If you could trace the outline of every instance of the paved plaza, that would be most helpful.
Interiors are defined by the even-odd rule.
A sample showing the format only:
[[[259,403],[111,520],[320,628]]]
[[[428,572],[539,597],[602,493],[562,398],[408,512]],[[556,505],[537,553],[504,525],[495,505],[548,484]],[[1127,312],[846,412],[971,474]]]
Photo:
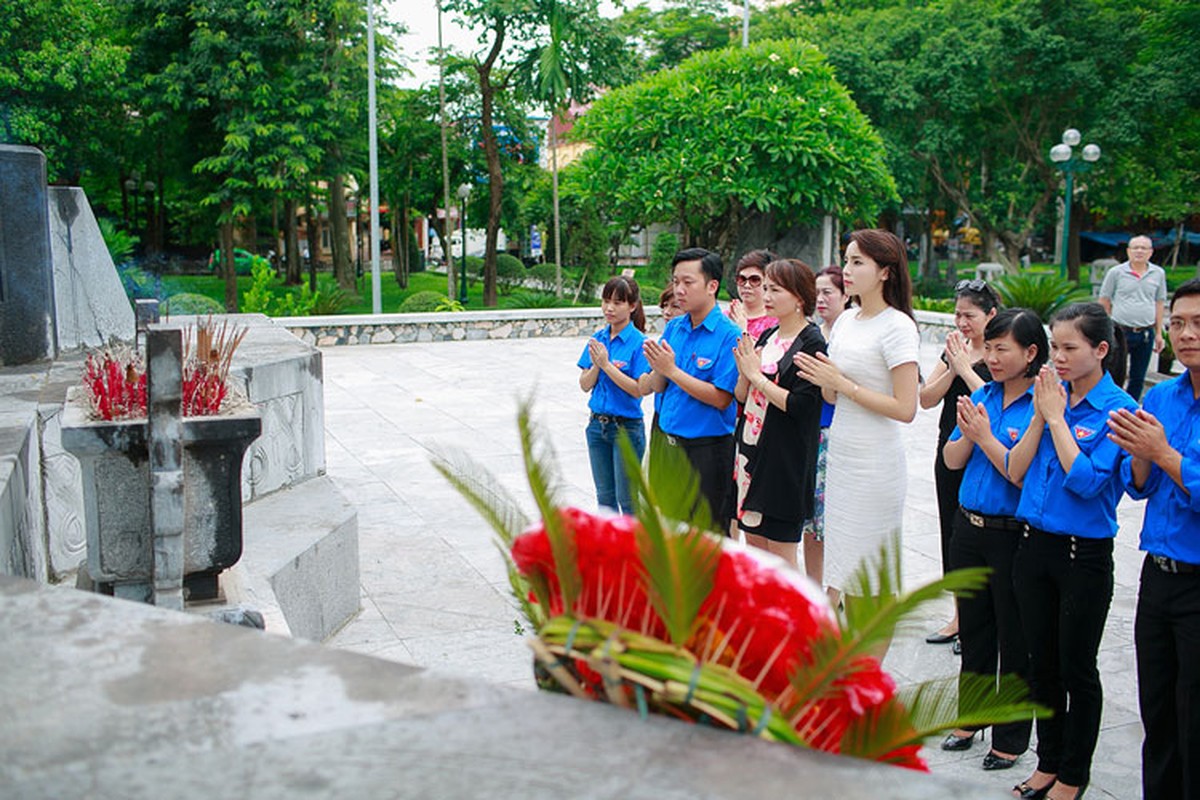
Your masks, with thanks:
[[[337,347],[324,349],[328,472],[359,510],[362,612],[328,642],[333,646],[481,680],[532,689],[530,657],[490,529],[430,465],[435,451],[463,450],[487,467],[532,508],[524,480],[515,421],[518,398],[533,395],[535,419],[551,439],[558,457],[564,501],[593,510],[594,499],[585,442],[586,396],[578,389],[576,364],[585,339],[535,339]],[[1088,797],[1133,798],[1140,796],[1140,724],[1137,709],[1132,628],[1141,558],[1136,548],[1142,505],[1125,498],[1120,509],[1121,529],[1115,545],[1116,589],[1099,658],[1105,692],[1104,716]],[[904,577],[909,586],[938,577],[941,565],[932,468],[938,410],[920,411],[915,422],[904,429],[908,472],[903,548]],[[949,597],[901,626],[884,665],[900,684],[956,674],[959,665],[949,646],[925,645],[924,636],[944,623],[953,609]],[[1037,759],[1030,753],[1008,772],[984,773],[978,767],[987,743],[964,754],[941,752],[935,745],[924,753],[934,772],[995,787],[997,797],[1031,772]],[[940,348],[928,343],[922,349],[923,372],[930,372]]]

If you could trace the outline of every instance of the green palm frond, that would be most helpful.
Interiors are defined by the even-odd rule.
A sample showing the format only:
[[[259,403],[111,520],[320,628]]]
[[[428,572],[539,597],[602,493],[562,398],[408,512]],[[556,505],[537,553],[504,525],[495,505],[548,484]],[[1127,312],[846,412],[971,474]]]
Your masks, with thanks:
[[[573,611],[581,590],[581,581],[573,532],[565,523],[559,511],[558,492],[559,480],[554,453],[548,442],[539,437],[533,426],[531,410],[532,397],[527,397],[518,404],[518,426],[525,468],[531,492],[542,518],[550,545],[564,608]]]
[[[850,590],[846,599],[843,638],[851,638],[859,642],[865,654],[884,646],[890,641],[899,622],[924,604],[937,599],[947,592],[966,596],[986,586],[990,570],[986,568],[974,568],[951,571],[939,580],[924,585],[909,593],[902,593],[899,537],[898,532],[881,546],[877,558],[864,560],[850,578]]]
[[[542,596],[536,587],[521,575],[512,561],[510,551],[514,537],[530,525],[530,520],[515,498],[495,477],[490,471],[462,450],[451,449],[435,453],[432,459],[433,466],[468,502],[492,528],[496,535],[495,543],[504,560],[510,588],[522,614],[535,629],[544,621],[547,596]],[[527,597],[531,589],[539,596],[539,605],[532,604]]]
[[[515,537],[530,525],[531,521],[516,499],[495,477],[489,470],[464,451],[459,449],[447,449],[434,454],[432,461],[434,467],[468,502],[492,528],[503,546],[510,548]]]
[[[906,594],[900,593],[900,569],[898,539],[894,538],[880,548],[879,558],[862,563],[851,579],[851,585],[861,594],[846,597],[846,613],[840,631],[835,635],[819,638],[812,643],[810,657],[790,677],[792,696],[803,699],[784,707],[791,717],[802,715],[807,708],[838,691],[833,682],[857,670],[856,663],[865,656],[876,656],[887,646],[899,622],[923,604],[938,598],[946,591],[965,594],[985,586],[989,570],[983,568],[953,571],[939,580]],[[867,592],[886,592],[873,595]]]
[[[701,495],[699,477],[682,449],[668,444],[663,433],[656,429],[651,432],[648,485],[654,488],[654,498],[649,508],[671,520],[679,521],[703,530],[713,530],[713,515],[705,498]],[[640,512],[647,507],[648,497],[635,490],[635,506]]]
[[[879,761],[903,748],[921,744],[932,735],[955,729],[966,729],[1027,719],[1035,715],[1045,716],[1052,712],[1029,700],[1027,685],[1014,675],[1002,676],[999,681],[990,676],[965,674],[960,677],[931,681],[901,690],[893,700],[852,723],[842,738],[841,753]]]
[[[672,643],[681,647],[692,637],[699,619],[700,608],[712,591],[715,573],[720,554],[720,544],[698,527],[691,527],[679,534],[673,531],[667,518],[659,512],[658,489],[642,470],[637,456],[625,432],[619,433],[619,445],[627,474],[631,481],[631,490],[640,500],[637,504],[642,530],[638,543],[643,581],[649,601],[664,623]],[[665,457],[678,456],[686,462],[686,455],[674,448],[668,448]]]

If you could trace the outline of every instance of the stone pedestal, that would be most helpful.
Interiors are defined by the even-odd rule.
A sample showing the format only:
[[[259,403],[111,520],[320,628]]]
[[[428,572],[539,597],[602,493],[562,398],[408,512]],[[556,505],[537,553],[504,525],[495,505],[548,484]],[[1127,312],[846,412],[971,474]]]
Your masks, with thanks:
[[[53,279],[49,231],[45,157],[38,149],[20,146],[0,145],[0,366],[24,364],[54,357],[57,351],[54,314]]]

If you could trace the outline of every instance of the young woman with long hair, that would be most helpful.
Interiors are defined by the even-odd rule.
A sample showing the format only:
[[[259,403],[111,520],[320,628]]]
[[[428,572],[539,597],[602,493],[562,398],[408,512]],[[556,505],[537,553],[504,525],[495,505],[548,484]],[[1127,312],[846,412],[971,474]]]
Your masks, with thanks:
[[[820,387],[801,378],[792,357],[797,353],[824,353],[825,344],[818,327],[807,318],[816,301],[815,279],[810,268],[798,259],[772,261],[765,269],[764,297],[766,311],[778,319],[778,325],[753,339],[749,333],[743,334],[734,352],[740,376],[734,394],[745,407],[736,431],[737,449],[734,480],[737,487],[736,520],[748,544],[776,554],[798,569],[797,550],[804,520],[812,516],[819,430]]]
[[[629,514],[633,512],[628,478],[618,444],[619,432],[625,431],[640,459],[645,449],[645,434],[638,378],[651,370],[643,352],[646,322],[638,285],[632,278],[617,276],[610,279],[602,289],[602,309],[607,324],[589,339],[578,362],[581,371],[579,381],[582,390],[591,394],[589,401],[590,418],[586,431],[590,462],[599,506]]]
[[[850,578],[863,560],[877,558],[881,546],[899,535],[907,486],[904,448],[897,424],[911,422],[917,411],[919,335],[911,310],[911,283],[904,244],[892,233],[880,230],[855,230],[846,249],[843,279],[847,293],[858,298],[859,309],[840,314],[832,329],[829,354],[796,354],[799,376],[822,387],[825,398],[836,405],[829,436],[825,515],[825,580],[833,593],[858,592]]]
[[[927,409],[942,403],[934,470],[941,539],[941,557],[944,571],[948,569],[950,545],[958,506],[958,495],[963,473],[961,469],[950,469],[943,459],[943,450],[956,424],[958,398],[968,395],[980,388],[990,379],[984,357],[984,330],[999,308],[999,298],[985,280],[961,280],[955,287],[955,329],[947,333],[944,349],[940,359],[919,393],[921,407]],[[954,643],[957,652],[958,614],[941,629],[925,638],[931,644]]]
[[[943,450],[947,468],[961,472],[947,569],[986,567],[992,570],[986,588],[956,600],[962,653],[961,674],[992,680],[997,673],[1027,678],[1027,651],[1012,582],[1012,565],[1024,525],[1015,518],[1021,489],[1007,479],[1006,460],[1034,414],[1033,381],[1048,357],[1048,342],[1041,319],[1029,309],[1004,309],[993,316],[984,330],[984,359],[992,381],[956,401],[957,422]],[[1032,724],[1029,720],[993,726],[992,745],[981,766],[985,771],[1011,768],[1028,746]],[[941,749],[954,751],[970,749],[977,729],[959,729],[946,737]]]
[[[1138,406],[1108,371],[1116,364],[1124,365],[1124,344],[1110,317],[1098,303],[1077,303],[1058,311],[1051,320],[1051,363],[1043,367],[1034,383],[1034,415],[1008,460],[1008,478],[1023,485],[1016,516],[1026,524],[1012,567],[1022,626],[1030,657],[1029,672],[1033,698],[1053,711],[1053,717],[1037,719],[1037,771],[1013,789],[1016,797],[1071,800],[1080,796],[1089,782],[1091,761],[1099,733],[1103,696],[1096,659],[1113,592],[1113,539],[1117,531],[1116,506],[1124,489],[1119,468],[1124,453],[1109,437],[1109,412]]]
[[[832,421],[834,409],[833,404],[822,400],[813,514],[804,524],[802,548],[805,574],[819,585],[823,585],[824,567],[824,514],[827,458],[828,431]],[[816,317],[819,321],[821,332],[828,345],[833,325],[849,304],[849,299],[845,292],[841,267],[831,264],[816,275]]]

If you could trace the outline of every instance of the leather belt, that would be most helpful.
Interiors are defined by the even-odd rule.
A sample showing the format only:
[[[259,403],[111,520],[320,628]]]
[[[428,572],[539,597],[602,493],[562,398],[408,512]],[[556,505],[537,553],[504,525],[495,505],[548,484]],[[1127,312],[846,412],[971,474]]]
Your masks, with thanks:
[[[960,506],[960,511],[971,525],[978,528],[989,528],[1010,531],[1021,531],[1025,530],[1025,524],[1012,517],[983,515]]]
[[[591,418],[604,424],[612,424],[627,425],[640,423],[643,419],[632,417],[624,417],[592,413]]]
[[[1163,556],[1150,554],[1150,559],[1161,571],[1173,574],[1196,573],[1200,573],[1200,565],[1178,561]]]
[[[663,432],[665,439],[671,446],[686,447],[697,447],[723,443],[732,438],[732,434],[717,436],[687,438],[670,434]]]

